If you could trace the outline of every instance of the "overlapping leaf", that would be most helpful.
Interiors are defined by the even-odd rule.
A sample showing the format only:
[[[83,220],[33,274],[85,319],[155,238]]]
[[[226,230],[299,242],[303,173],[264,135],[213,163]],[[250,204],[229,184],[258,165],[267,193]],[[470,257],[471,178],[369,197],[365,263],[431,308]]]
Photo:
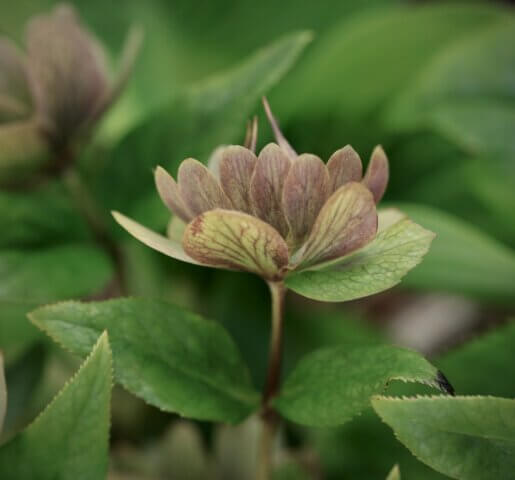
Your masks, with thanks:
[[[428,250],[434,234],[401,215],[394,219],[394,223],[378,233],[376,238],[362,249],[342,259],[331,263],[318,269],[305,271],[287,277],[286,285],[296,292],[307,297],[325,301],[345,301],[373,294],[388,289],[399,283],[403,276],[420,262]]]
[[[483,480],[512,478],[515,471],[515,400],[490,397],[423,397],[408,399],[381,397],[373,397],[372,406],[385,422],[392,427],[398,439],[408,447],[415,456],[436,470],[456,479],[468,480],[472,479]]]
[[[57,341],[76,354],[85,356],[101,331],[108,330],[113,351],[115,379],[131,392],[158,408],[192,418],[228,422],[238,422],[256,409],[260,398],[251,385],[249,374],[235,345],[222,327],[165,302],[139,299],[120,299],[94,303],[66,302],[41,308],[30,314],[31,320]]]
[[[286,380],[280,394],[274,402],[279,411],[289,420],[308,426],[332,426],[341,425],[368,407],[371,396],[382,391],[391,380],[399,380],[424,383],[451,393],[452,389],[436,368],[416,352],[397,347],[383,345],[366,347],[342,346],[327,348],[316,351],[303,358]]]
[[[9,480],[31,479],[52,480],[59,478],[87,479],[92,478],[99,479],[104,478],[107,472],[108,458],[109,413],[112,382],[112,360],[107,335],[103,334],[78,372],[44,411],[28,428],[0,448],[0,475],[2,479]]]

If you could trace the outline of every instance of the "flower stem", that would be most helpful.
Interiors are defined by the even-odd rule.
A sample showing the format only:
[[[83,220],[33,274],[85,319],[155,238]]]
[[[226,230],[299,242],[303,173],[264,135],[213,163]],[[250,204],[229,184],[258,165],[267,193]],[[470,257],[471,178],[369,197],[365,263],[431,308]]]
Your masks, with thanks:
[[[280,381],[282,354],[283,318],[284,300],[286,289],[282,281],[268,282],[271,294],[272,320],[269,353],[268,372],[262,398],[262,430],[260,442],[257,475],[257,480],[269,480],[271,476],[274,441],[277,432],[279,421],[279,415],[270,407],[270,400],[278,393]]]
[[[96,241],[109,256],[112,260],[116,270],[116,276],[114,289],[115,293],[123,293],[124,288],[122,255],[118,246],[109,234],[105,216],[87,187],[84,183],[73,161],[73,155],[68,158],[67,167],[63,169],[61,176],[64,184],[70,196],[76,207],[86,221],[92,232]]]

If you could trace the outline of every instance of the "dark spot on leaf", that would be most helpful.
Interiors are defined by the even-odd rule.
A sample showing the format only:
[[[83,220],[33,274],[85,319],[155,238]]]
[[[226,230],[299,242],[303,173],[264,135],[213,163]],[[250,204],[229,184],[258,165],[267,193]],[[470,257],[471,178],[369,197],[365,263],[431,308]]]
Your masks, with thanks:
[[[441,390],[448,394],[452,396],[455,396],[455,392],[454,388],[450,383],[443,373],[439,371],[438,370],[437,375],[435,380]]]

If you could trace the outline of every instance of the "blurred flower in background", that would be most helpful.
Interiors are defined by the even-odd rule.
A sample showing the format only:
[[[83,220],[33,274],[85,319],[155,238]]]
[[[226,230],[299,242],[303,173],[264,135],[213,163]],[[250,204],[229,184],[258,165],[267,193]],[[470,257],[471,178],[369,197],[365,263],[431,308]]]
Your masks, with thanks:
[[[30,20],[26,28],[26,51],[22,52],[8,38],[0,38],[0,139],[9,138],[10,148],[23,151],[29,148],[47,147],[50,152],[51,162],[66,166],[75,147],[89,135],[105,111],[115,102],[126,83],[138,52],[142,37],[141,30],[132,29],[126,40],[116,76],[110,79],[107,59],[103,47],[82,24],[74,8],[68,5],[59,5],[49,14],[37,15]],[[0,168],[4,169],[12,166],[4,162]]]

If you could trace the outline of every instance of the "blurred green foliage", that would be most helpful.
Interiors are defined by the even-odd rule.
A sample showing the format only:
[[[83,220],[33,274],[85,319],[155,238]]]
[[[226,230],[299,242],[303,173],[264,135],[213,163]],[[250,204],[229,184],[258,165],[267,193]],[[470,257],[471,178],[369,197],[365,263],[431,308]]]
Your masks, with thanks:
[[[502,324],[515,309],[515,28],[515,14],[509,6],[493,2],[410,2],[374,0],[284,2],[153,0],[72,2],[115,59],[131,23],[143,26],[146,40],[129,87],[80,158],[80,169],[100,207],[110,235],[122,247],[127,294],[167,299],[221,322],[234,337],[257,385],[263,382],[269,327],[265,285],[251,275],[214,271],[170,261],[129,239],[109,219],[109,209],[118,208],[150,226],[164,230],[169,216],[153,191],[152,168],[159,163],[173,170],[186,155],[205,161],[217,144],[242,142],[246,119],[259,112],[259,97],[266,92],[288,138],[298,151],[312,151],[326,159],[332,151],[350,142],[366,160],[374,145],[381,142],[389,155],[392,176],[386,200],[438,235],[429,256],[396,290],[458,294],[474,301],[478,310]],[[57,358],[65,372],[74,370],[52,350],[24,315],[36,306],[57,300],[107,295],[115,266],[97,244],[58,180],[20,190],[0,191],[0,348],[4,350],[8,391],[14,400],[8,403],[5,433],[10,434],[31,419],[35,404],[43,403],[62,385],[43,368],[49,358]],[[339,429],[310,432],[290,425],[285,435],[292,446],[312,442],[325,478],[385,478],[393,463],[399,463],[403,478],[432,479],[444,478],[414,459],[380,420],[369,411]],[[382,334],[368,327],[374,306],[362,303],[345,308],[312,305],[292,295],[289,299],[286,326],[285,371],[289,372],[302,355],[323,345],[382,343]],[[515,331],[512,324],[435,359],[461,393],[515,397]],[[0,31],[22,42],[24,23],[32,14],[52,8],[51,0],[0,0]],[[133,416],[131,429],[141,434],[141,443],[150,440],[141,416]],[[271,138],[267,126],[260,129],[260,147]],[[210,427],[200,424],[203,440],[210,447]],[[113,424],[114,437],[124,426]]]

